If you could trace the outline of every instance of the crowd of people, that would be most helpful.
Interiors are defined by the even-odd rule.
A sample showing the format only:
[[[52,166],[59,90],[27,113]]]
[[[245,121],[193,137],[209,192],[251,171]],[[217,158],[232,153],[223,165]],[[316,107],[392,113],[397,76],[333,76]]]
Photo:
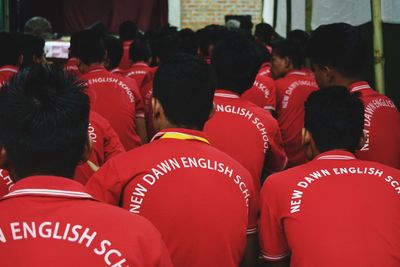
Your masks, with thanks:
[[[145,267],[312,266],[400,266],[400,115],[393,101],[373,90],[362,76],[367,54],[364,41],[357,27],[342,23],[321,25],[310,34],[296,29],[283,38],[277,36],[270,25],[263,23],[256,25],[254,34],[233,23],[230,27],[211,25],[197,31],[169,26],[156,31],[140,32],[134,22],[126,21],[120,25],[118,37],[97,26],[71,34],[69,58],[61,68],[46,62],[44,55],[44,40],[39,36],[17,33],[0,32],[0,247],[1,266],[141,266]]]

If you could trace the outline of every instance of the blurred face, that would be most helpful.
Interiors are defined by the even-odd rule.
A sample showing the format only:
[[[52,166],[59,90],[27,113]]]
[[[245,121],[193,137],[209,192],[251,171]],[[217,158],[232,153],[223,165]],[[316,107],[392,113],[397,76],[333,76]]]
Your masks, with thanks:
[[[314,73],[316,81],[320,88],[323,87],[329,86],[330,85],[328,73],[328,69],[325,67],[315,63],[313,63],[312,66],[312,70]]]
[[[279,78],[285,76],[288,71],[289,73],[289,62],[288,58],[284,57],[284,58],[273,52],[272,54],[271,63],[271,71],[273,78]]]

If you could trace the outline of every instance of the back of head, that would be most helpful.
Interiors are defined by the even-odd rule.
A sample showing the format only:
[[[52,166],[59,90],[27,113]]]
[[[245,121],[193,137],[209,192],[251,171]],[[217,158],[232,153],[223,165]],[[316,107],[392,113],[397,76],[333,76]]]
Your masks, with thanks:
[[[72,76],[67,76],[63,71],[44,65],[34,65],[21,71],[3,87],[0,93],[0,143],[7,153],[10,162],[19,178],[36,174],[40,175],[54,175],[72,177],[76,166],[81,159],[87,139],[87,135],[89,108],[89,101],[82,84],[78,84]]]
[[[197,31],[197,34],[199,38],[199,46],[201,54],[205,57],[211,57],[212,55],[212,51],[213,49],[221,39],[223,39],[227,31],[225,27],[218,25],[209,25],[204,28]]]
[[[260,23],[256,25],[255,30],[255,36],[258,41],[266,45],[269,45],[271,42],[274,32],[274,30],[271,25],[270,25],[266,23]]]
[[[21,36],[22,40],[23,60],[22,68],[23,67],[25,67],[30,66],[35,63],[40,63],[36,61],[38,61],[43,58],[44,54],[45,41],[42,37],[34,36],[29,34],[25,34]]]
[[[199,40],[196,34],[193,30],[187,28],[179,31],[178,34],[180,45],[179,51],[183,53],[185,53],[193,55],[197,55],[198,53],[199,44]]]
[[[366,48],[360,32],[358,28],[345,23],[335,23],[333,24],[323,25],[317,28],[311,35],[307,49],[307,54],[313,63],[334,68],[344,76],[349,78],[361,76],[366,59]]]
[[[130,45],[129,56],[131,61],[134,62],[138,62],[142,61],[147,62],[149,61],[152,55],[152,54],[149,42],[146,37],[141,37],[136,40]]]
[[[278,56],[282,58],[286,57],[292,62],[294,69],[300,69],[305,63],[305,55],[304,50],[301,45],[300,43],[295,40],[289,39],[283,39],[272,42],[272,46],[273,54]]]
[[[24,28],[24,33],[33,35],[44,39],[49,38],[52,36],[52,31],[53,31],[52,27],[50,23],[46,18],[42,17],[32,17],[25,23]]]
[[[10,65],[14,66],[18,65],[18,61],[20,56],[22,55],[22,51],[20,39],[17,35],[18,34],[14,33],[1,32],[0,35],[0,66]]]
[[[154,82],[153,96],[161,102],[167,119],[172,123],[186,128],[197,129],[203,129],[204,124],[208,119],[213,106],[213,100],[215,88],[215,76],[211,66],[197,57],[186,54],[177,54],[161,64],[155,75]]]
[[[123,55],[123,45],[121,41],[117,38],[111,35],[106,35],[104,38],[105,48],[107,52],[108,66],[105,66],[109,69],[113,69],[117,67],[120,63],[121,59]]]
[[[339,86],[333,87],[326,87],[312,93],[305,103],[305,127],[312,135],[315,143],[320,153],[335,149],[342,149],[353,152],[358,148],[360,139],[363,133],[364,123],[364,109],[363,104],[359,97],[359,93],[350,93],[345,87]]]
[[[84,64],[89,65],[93,63],[99,63],[103,62],[105,53],[105,45],[102,36],[90,30],[85,30],[73,34],[71,38],[74,40],[71,43],[70,49],[73,56],[79,58]]]
[[[138,34],[138,28],[136,24],[132,21],[125,21],[119,25],[119,36],[121,41],[135,40]]]
[[[302,30],[297,29],[290,31],[287,35],[287,39],[289,39],[294,40],[301,44],[303,47],[307,47],[308,42],[310,38],[310,36],[307,32]]]
[[[212,66],[214,67],[217,77],[217,84],[218,88],[232,91],[241,94],[252,86],[261,64],[261,61],[255,44],[248,38],[244,35],[237,33],[232,33],[219,43],[214,50],[212,57]]]
[[[153,52],[153,55],[158,58],[161,62],[166,60],[175,54],[178,53],[179,49],[179,40],[177,34],[177,29],[174,27],[166,27],[161,30],[152,40],[151,44],[151,48]]]

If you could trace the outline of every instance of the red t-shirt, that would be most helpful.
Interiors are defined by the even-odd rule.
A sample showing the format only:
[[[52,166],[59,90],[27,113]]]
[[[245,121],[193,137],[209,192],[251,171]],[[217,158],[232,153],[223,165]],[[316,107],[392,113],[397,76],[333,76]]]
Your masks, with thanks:
[[[8,171],[4,169],[0,169],[0,197],[1,197],[8,193],[14,184],[14,183],[10,176],[9,175]]]
[[[305,163],[307,160],[303,149],[301,133],[304,126],[304,104],[308,97],[313,91],[318,90],[317,83],[313,77],[302,71],[297,70],[295,71],[291,71],[282,78],[275,80],[277,96],[277,118],[281,131],[285,150],[288,157],[288,167],[291,167]]]
[[[121,76],[125,76],[125,71],[118,67],[110,71],[111,73],[116,74]]]
[[[266,75],[262,75],[259,73],[256,77],[253,86],[248,90],[244,92],[241,96],[244,99],[248,100],[253,103],[262,108],[269,111],[274,111],[276,108],[276,91],[275,84],[273,79]]]
[[[1,266],[49,266],[136,266],[149,267],[172,266],[167,251],[159,233],[152,224],[140,216],[135,216],[113,206],[101,203],[93,199],[79,183],[63,177],[43,176],[33,176],[22,179],[14,185],[9,194],[0,199],[0,248]]]
[[[143,100],[144,107],[144,111],[146,123],[147,133],[148,136],[151,137],[155,134],[155,131],[153,125],[152,117],[153,115],[152,110],[152,106],[153,80],[158,67],[152,67],[148,72],[143,80],[142,84],[140,88],[140,92]]]
[[[283,149],[281,137],[277,121],[268,113],[254,104],[246,100],[240,98],[237,94],[224,90],[217,90],[215,94],[214,101],[216,108],[215,113],[206,124],[204,130],[210,137],[211,144],[239,161],[242,165],[248,169],[252,176],[255,187],[258,193],[260,186],[261,173],[264,166],[264,160],[267,161],[267,168],[270,173],[281,170],[285,167],[287,159]]]
[[[312,161],[300,166],[295,167],[269,177],[264,184],[261,193],[261,210],[259,222],[259,234],[262,254],[265,259],[272,261],[281,259],[291,254],[291,266],[322,266],[326,267],[349,266],[375,266],[396,267],[400,265],[400,171],[378,163],[358,160],[352,153],[336,150],[320,154]]]
[[[137,62],[133,64],[132,64],[130,68],[128,68],[125,72],[125,76],[131,78],[132,78],[136,81],[139,86],[140,87],[141,87],[146,76],[152,69],[152,68],[148,66],[145,62]]]
[[[5,65],[5,66],[0,67],[0,87],[1,87],[14,75],[18,72],[18,68],[14,66],[9,65]]]
[[[131,64],[130,59],[129,53],[130,47],[130,46],[133,42],[132,40],[128,40],[123,42],[123,55],[120,62],[119,67],[120,69],[125,70],[129,68]]]
[[[136,85],[132,80],[109,72],[102,66],[96,66],[90,68],[88,72],[82,75],[82,79],[86,81],[88,87],[87,92],[91,101],[91,108],[108,120],[112,127],[118,134],[123,145],[126,151],[141,145],[141,141],[136,131],[136,127],[135,118],[140,117],[144,117],[144,112],[136,110],[139,105],[140,107],[141,99],[140,94],[138,93]]]
[[[106,161],[115,156],[124,152],[126,152],[118,136],[111,126],[107,120],[98,114],[92,111],[90,114],[90,120],[88,130],[88,134],[91,139],[92,145],[92,152],[89,159],[92,163],[99,167],[103,165]],[[75,173],[74,180],[75,180],[83,184],[85,184],[89,178],[94,172],[92,168],[87,163],[78,166]]]
[[[75,58],[69,58],[65,64],[64,65],[64,69],[65,71],[73,74],[77,76],[75,77],[80,77],[82,75],[77,65],[77,59]]]
[[[109,161],[88,181],[87,188],[97,198],[111,204],[117,205],[121,203],[123,208],[143,216],[150,220],[160,232],[169,250],[175,267],[204,267],[239,266],[246,244],[246,233],[255,233],[257,210],[251,178],[249,173],[236,161],[224,153],[209,145],[207,138],[202,132],[184,129],[168,129],[158,133],[149,144],[128,152]]]
[[[375,91],[365,82],[361,81],[353,84],[349,87],[350,92],[359,92],[365,108],[364,121],[364,131],[366,135],[366,142],[362,149],[356,152],[356,155],[361,159],[375,161],[388,165],[395,168],[400,169],[400,114],[392,101],[387,97]]]

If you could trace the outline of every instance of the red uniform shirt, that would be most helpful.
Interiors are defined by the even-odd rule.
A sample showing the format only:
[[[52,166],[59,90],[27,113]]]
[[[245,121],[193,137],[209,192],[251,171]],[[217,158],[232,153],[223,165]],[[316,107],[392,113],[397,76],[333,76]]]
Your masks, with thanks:
[[[304,104],[310,94],[319,88],[314,78],[302,71],[291,71],[282,78],[275,80],[277,96],[277,118],[281,131],[285,150],[288,157],[288,167],[290,167],[305,163],[307,160],[303,149],[301,133],[304,126]]]
[[[1,197],[8,193],[13,185],[14,185],[14,183],[10,176],[9,177],[8,171],[4,170],[5,169],[0,169],[0,197]]]
[[[218,89],[213,100],[216,106],[216,112],[206,124],[204,130],[210,137],[211,144],[239,161],[242,165],[248,169],[254,179],[253,182],[258,193],[260,186],[261,173],[264,165],[264,160],[267,160],[268,172],[280,171],[285,167],[287,159],[284,151],[282,147],[282,141],[277,121],[271,115],[247,100],[241,99],[238,95],[228,91]]]
[[[244,99],[248,100],[253,103],[262,108],[269,111],[274,111],[276,108],[276,91],[275,84],[273,79],[266,75],[262,75],[259,73],[256,77],[253,87],[243,93],[241,97]]]
[[[94,112],[90,112],[90,120],[88,130],[88,134],[91,139],[92,145],[92,152],[88,160],[99,167],[103,165],[106,161],[115,156],[124,152],[126,152],[118,136],[111,126],[108,121],[98,114]],[[83,184],[85,184],[90,176],[94,173],[93,169],[87,164],[89,163],[85,163],[77,167],[75,174],[74,179],[75,180]]]
[[[80,77],[82,75],[77,65],[77,59],[75,58],[69,58],[67,62],[64,65],[64,70],[77,76],[78,77]]]
[[[137,62],[133,64],[132,64],[130,68],[128,68],[125,72],[125,76],[131,78],[135,80],[139,86],[140,87],[141,87],[146,76],[152,69],[152,68],[148,66],[145,62]]]
[[[400,171],[378,163],[358,160],[352,153],[337,150],[323,153],[318,156],[312,161],[302,165],[271,176],[266,181],[261,192],[261,210],[259,223],[262,254],[266,260],[279,260],[291,254],[291,266],[295,267],[306,266],[322,266],[326,267],[353,266],[373,267],[377,266],[394,267],[400,265]]]
[[[366,135],[365,144],[361,150],[355,154],[361,159],[375,161],[388,165],[395,168],[400,169],[400,114],[392,101],[387,97],[375,91],[365,82],[358,82],[351,85],[348,89],[352,92],[359,92],[365,108],[364,131]]]
[[[25,178],[14,185],[10,192],[0,200],[0,250],[1,266],[38,266],[49,267],[57,266],[61,267],[82,266],[136,266],[149,267],[172,266],[165,247],[159,233],[147,220],[139,216],[135,216],[117,208],[96,201],[86,192],[83,186],[76,182],[62,177],[44,176],[34,176]]]
[[[0,67],[0,87],[2,87],[5,83],[6,82],[14,75],[18,72],[18,68],[14,66],[9,65],[5,65],[5,66]]]
[[[205,135],[199,131],[180,129],[168,129],[157,134],[152,142],[115,158],[106,163],[88,182],[87,186],[94,196],[103,201],[116,205],[122,203],[122,207],[134,213],[140,214],[150,220],[160,232],[169,250],[175,267],[204,267],[239,266],[246,244],[246,228],[248,233],[255,233],[257,208],[254,197],[254,191],[250,175],[239,163],[224,153],[209,145]]]
[[[123,55],[120,62],[119,67],[120,69],[125,70],[129,68],[131,64],[130,57],[129,55],[130,45],[134,42],[131,40],[127,41],[124,41],[123,44]]]
[[[118,67],[119,68],[116,68],[110,71],[111,73],[116,74],[121,76],[125,76],[125,71]]]
[[[135,117],[144,117],[143,111],[138,111],[137,107],[141,106],[141,98],[135,83],[129,79],[109,72],[102,66],[97,66],[89,69],[89,71],[81,76],[83,80],[87,81],[88,89],[87,91],[91,101],[91,108],[108,120],[112,127],[117,133],[126,150],[129,150],[138,146],[141,145],[141,140],[136,131]]]

